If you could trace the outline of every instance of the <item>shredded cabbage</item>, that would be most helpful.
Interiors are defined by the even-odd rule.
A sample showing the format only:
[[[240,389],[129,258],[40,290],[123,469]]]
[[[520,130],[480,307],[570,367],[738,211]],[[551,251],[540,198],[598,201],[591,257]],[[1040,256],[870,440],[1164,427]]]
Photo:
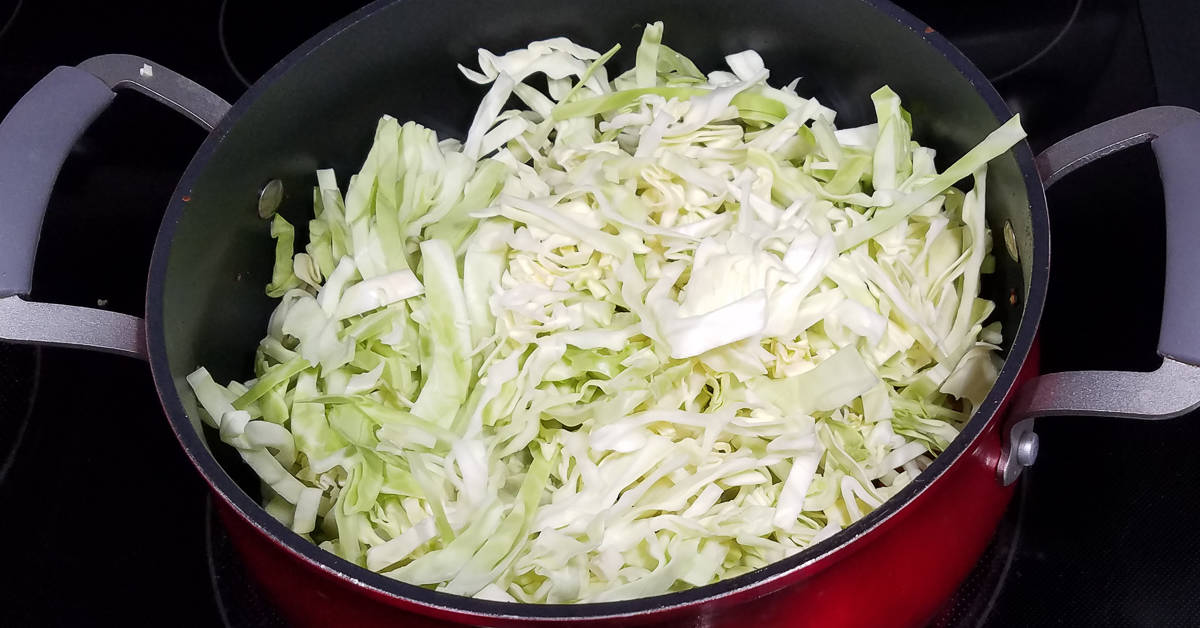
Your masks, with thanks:
[[[409,583],[485,599],[543,603],[590,602],[654,595],[715,582],[778,561],[843,529],[910,483],[956,435],[998,375],[999,323],[988,321],[995,304],[979,297],[981,273],[994,266],[985,212],[986,164],[1024,137],[1015,117],[941,173],[934,167],[934,151],[913,141],[911,118],[887,86],[874,93],[875,123],[839,130],[832,110],[788,87],[773,88],[760,55],[750,50],[726,57],[729,70],[705,74],[662,42],[662,23],[646,27],[633,68],[610,80],[603,55],[558,37],[499,56],[480,50],[478,71],[462,69],[469,79],[489,87],[462,144],[384,115],[365,163],[342,196],[331,170],[319,171],[307,246],[296,253],[292,224],[274,217],[275,267],[267,293],[280,299],[254,360],[254,380],[218,385],[203,367],[188,377],[206,421],[260,475],[266,509],[299,534],[350,561]],[[970,175],[974,183],[966,193],[952,186]]]

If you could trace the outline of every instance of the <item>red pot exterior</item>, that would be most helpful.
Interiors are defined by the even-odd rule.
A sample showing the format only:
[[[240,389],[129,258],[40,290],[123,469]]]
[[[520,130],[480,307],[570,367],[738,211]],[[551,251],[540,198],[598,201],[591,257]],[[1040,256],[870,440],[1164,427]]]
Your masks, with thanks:
[[[773,581],[701,603],[633,617],[571,621],[571,625],[768,626],[828,626],[846,627],[919,626],[927,623],[946,602],[970,572],[990,540],[1012,496],[1014,487],[1002,487],[996,479],[1004,405],[966,452],[913,501],[857,539],[807,565]],[[290,622],[298,626],[441,626],[459,624],[507,626],[558,623],[562,620],[531,621],[500,617],[482,617],[426,608],[361,586],[349,579],[313,567],[260,531],[220,498],[218,510],[234,544],[252,574]],[[1038,372],[1036,343],[1012,390]]]

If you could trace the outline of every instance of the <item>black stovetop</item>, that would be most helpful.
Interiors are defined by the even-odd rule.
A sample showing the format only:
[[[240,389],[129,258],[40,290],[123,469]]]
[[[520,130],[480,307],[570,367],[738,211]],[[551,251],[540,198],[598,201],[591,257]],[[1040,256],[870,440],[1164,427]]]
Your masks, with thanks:
[[[73,351],[0,345],[0,538],[5,547],[0,625],[85,625],[119,623],[275,626],[279,619],[242,572],[220,528],[210,518],[205,487],[180,450],[160,410],[148,370],[138,361]],[[1189,626],[1200,622],[1200,502],[1192,498],[1200,472],[1200,415],[1155,424],[1065,417],[1039,422],[1041,454],[979,567],[936,623],[940,626],[1082,625]],[[1200,106],[1199,13],[1185,0],[1006,0],[965,8],[934,0],[900,2],[947,35],[990,76],[1013,108],[1021,112],[1035,150],[1098,121],[1156,103]],[[1054,237],[1054,269],[1041,337],[1045,369],[1154,368],[1163,257],[1162,199],[1152,155],[1143,148],[1111,158],[1061,182],[1049,193]],[[285,3],[116,1],[105,3],[0,0],[0,113],[51,68],[103,53],[126,52],[148,57],[200,82],[230,101],[288,50],[362,2]],[[34,288],[39,299],[141,313],[148,257],[161,210],[203,134],[175,115],[140,98],[121,96],[87,134],[62,172],[46,222]]]

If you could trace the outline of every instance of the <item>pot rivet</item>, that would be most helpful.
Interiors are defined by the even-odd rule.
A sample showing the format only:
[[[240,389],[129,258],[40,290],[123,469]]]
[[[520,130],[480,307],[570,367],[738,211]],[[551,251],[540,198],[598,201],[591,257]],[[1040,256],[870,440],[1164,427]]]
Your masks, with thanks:
[[[268,219],[272,217],[278,208],[283,198],[283,183],[278,179],[272,179],[265,184],[261,190],[258,199],[257,208],[259,216],[264,219]]]
[[[1003,229],[1003,234],[1005,245],[1009,255],[1014,262],[1019,261],[1019,254],[1015,234],[1012,226],[1011,221],[1005,221]]]
[[[1039,447],[1039,439],[1037,434],[1033,432],[1026,432],[1020,436],[1019,440],[1015,449],[1017,462],[1024,467],[1031,466],[1036,460]]]

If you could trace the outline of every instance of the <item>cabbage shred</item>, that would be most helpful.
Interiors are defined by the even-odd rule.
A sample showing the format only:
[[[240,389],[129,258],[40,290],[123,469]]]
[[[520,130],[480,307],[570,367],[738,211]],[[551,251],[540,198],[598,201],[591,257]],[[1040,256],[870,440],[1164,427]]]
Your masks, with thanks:
[[[293,530],[345,559],[408,583],[466,596],[537,603],[593,602],[648,596],[711,583],[760,568],[831,536],[905,487],[956,435],[998,375],[1000,325],[987,322],[995,304],[979,297],[980,276],[994,265],[984,211],[986,164],[1024,137],[1016,117],[943,172],[935,170],[934,151],[912,141],[910,116],[887,86],[872,94],[877,122],[839,130],[832,110],[788,87],[770,87],[762,59],[752,50],[728,56],[729,71],[702,72],[662,41],[662,23],[647,26],[631,69],[610,80],[603,55],[558,37],[500,56],[480,50],[478,70],[461,69],[468,78],[488,87],[464,142],[440,140],[428,128],[383,116],[365,162],[342,194],[332,171],[319,171],[305,251],[295,253],[293,226],[277,215],[270,229],[277,242],[270,294],[280,299],[254,360],[255,379],[221,386],[202,367],[188,377],[207,422],[261,477],[266,509]],[[973,177],[969,192],[952,186]]]

